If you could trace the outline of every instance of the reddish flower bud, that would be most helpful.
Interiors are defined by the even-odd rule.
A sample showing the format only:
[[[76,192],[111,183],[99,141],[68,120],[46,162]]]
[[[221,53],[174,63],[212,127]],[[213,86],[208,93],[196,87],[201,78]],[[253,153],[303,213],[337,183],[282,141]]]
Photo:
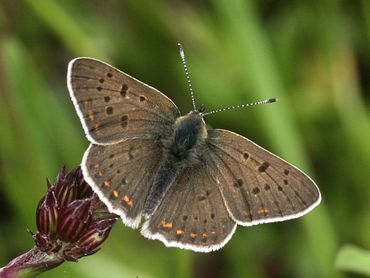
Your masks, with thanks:
[[[52,185],[49,180],[50,179],[46,178],[47,188],[49,189]]]
[[[48,189],[44,197],[39,202],[36,213],[36,219],[38,231],[35,233],[30,232],[35,242],[36,246],[27,253],[13,260],[7,267],[0,269],[0,277],[4,276],[1,274],[20,273],[25,269],[35,273],[44,271],[60,264],[65,260],[74,261],[84,256],[90,255],[98,251],[102,243],[106,240],[113,225],[116,221],[116,215],[110,213],[105,205],[92,190],[83,177],[80,166],[69,173],[66,173],[65,165],[59,172],[55,184],[52,184],[47,180]]]
[[[74,169],[74,170],[67,174],[65,174],[65,168],[62,168],[58,176],[57,181],[54,187],[55,195],[57,199],[58,203],[61,208],[66,206],[71,202],[76,199],[78,187],[79,185],[77,181],[77,177],[79,172],[79,168]]]
[[[91,205],[91,199],[84,199],[82,200],[75,200],[69,204],[61,211],[57,227],[57,237],[65,242],[74,242],[79,239],[82,234],[87,230],[90,224],[92,218]]]
[[[91,223],[89,227],[85,233],[81,237],[71,249],[65,250],[64,255],[67,260],[75,261],[79,258],[85,256],[91,255],[98,251],[101,244],[105,241],[108,236],[113,224],[116,222],[116,218],[112,219],[106,219]]]
[[[106,219],[91,223],[91,224],[87,230],[81,237],[76,244],[81,247],[85,247],[89,250],[91,251],[96,249],[107,237],[113,225],[116,221],[115,217],[114,219]]]
[[[58,215],[58,204],[54,192],[51,187],[47,192],[45,197],[40,201],[36,213],[36,222],[38,230],[42,233],[46,235],[51,235],[55,234]]]
[[[57,176],[56,180],[56,184],[60,183],[61,181],[65,179],[66,173],[66,166],[64,165],[60,170]]]
[[[82,176],[82,172],[79,167],[78,169],[76,179],[76,181],[79,186],[77,194],[77,199],[81,199],[85,198],[90,197],[93,195],[93,192],[91,188],[84,179],[83,174]]]

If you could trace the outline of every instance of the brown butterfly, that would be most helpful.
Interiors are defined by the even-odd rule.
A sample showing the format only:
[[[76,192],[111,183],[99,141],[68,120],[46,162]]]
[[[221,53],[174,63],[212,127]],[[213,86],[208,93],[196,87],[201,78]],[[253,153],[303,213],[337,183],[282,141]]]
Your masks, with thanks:
[[[228,130],[216,129],[207,129],[203,116],[220,111],[205,113],[203,108],[196,108],[192,93],[194,110],[183,116],[175,104],[166,96],[154,88],[149,86],[105,63],[91,58],[76,58],[69,63],[68,74],[68,86],[70,94],[88,139],[91,143],[83,158],[82,167],[85,179],[112,213],[119,214],[125,224],[135,229],[142,225],[141,233],[148,238],[161,240],[167,246],[173,246],[203,252],[217,250],[226,244],[235,231],[237,224],[245,226],[286,220],[302,216],[318,205],[321,199],[319,189],[311,179],[300,170],[242,136]],[[183,52],[181,47],[180,52],[187,76],[188,74]],[[276,100],[272,99],[253,104],[268,103]],[[243,105],[220,110],[247,106]]]

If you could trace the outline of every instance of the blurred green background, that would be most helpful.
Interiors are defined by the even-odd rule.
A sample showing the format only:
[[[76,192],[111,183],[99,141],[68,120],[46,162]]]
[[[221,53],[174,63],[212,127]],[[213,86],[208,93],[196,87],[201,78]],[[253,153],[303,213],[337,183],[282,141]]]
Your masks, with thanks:
[[[198,105],[204,104],[208,110],[273,97],[279,98],[279,103],[218,114],[208,118],[209,125],[239,132],[308,172],[320,186],[323,198],[319,207],[304,217],[286,222],[238,228],[232,239],[222,250],[207,255],[165,247],[161,242],[144,239],[138,232],[117,223],[101,251],[76,263],[66,263],[40,277],[303,277],[354,277],[370,273],[370,220],[370,1],[327,1],[218,0],[212,1],[178,0],[80,1],[24,0],[10,1],[2,0],[0,7],[0,266],[32,247],[34,243],[25,228],[35,229],[35,207],[46,189],[45,177],[53,181],[60,167],[65,163],[69,170],[78,165],[88,144],[67,90],[66,73],[68,61],[78,56],[90,56],[106,61],[167,94],[185,114],[191,109],[191,102],[176,43],[183,43]]]

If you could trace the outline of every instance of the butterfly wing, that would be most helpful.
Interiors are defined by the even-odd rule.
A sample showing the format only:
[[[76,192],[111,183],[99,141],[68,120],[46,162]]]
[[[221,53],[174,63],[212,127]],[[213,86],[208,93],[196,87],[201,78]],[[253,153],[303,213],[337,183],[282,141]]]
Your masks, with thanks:
[[[90,142],[98,144],[112,144],[126,139],[135,138],[151,138],[166,135],[170,133],[172,124],[180,114],[179,110],[171,100],[159,91],[141,82],[109,65],[97,60],[89,58],[78,58],[73,60],[69,63],[67,79],[70,94],[87,136]]]
[[[298,169],[262,148],[246,138],[230,131],[217,129],[208,131],[208,145],[210,149],[207,159],[212,170],[212,176],[214,176],[220,188],[225,203],[232,218],[240,225],[251,225],[270,222],[282,221],[298,217],[310,211],[320,202],[321,198],[319,190],[315,183],[306,175]]]
[[[120,215],[124,223],[133,228],[137,228],[140,222],[145,200],[158,168],[162,155],[162,151],[161,147],[150,139],[130,139],[119,143],[110,145],[99,145],[91,144],[84,156],[82,166],[84,176],[87,181],[100,198],[107,206],[111,212]]]
[[[150,218],[143,224],[142,233],[145,237],[152,239],[158,239],[165,243],[166,246],[171,246],[203,252],[207,252],[219,249],[226,244],[234,232],[237,224],[230,218],[217,185],[210,175],[209,169],[204,164],[197,167],[186,167],[166,194],[161,204]]]

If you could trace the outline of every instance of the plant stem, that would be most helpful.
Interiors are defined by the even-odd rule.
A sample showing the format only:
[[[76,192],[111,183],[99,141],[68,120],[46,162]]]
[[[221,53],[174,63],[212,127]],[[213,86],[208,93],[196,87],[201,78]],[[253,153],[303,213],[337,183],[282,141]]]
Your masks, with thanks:
[[[4,267],[0,269],[0,277],[3,278],[28,277],[33,277],[38,274],[58,266],[63,263],[64,259],[56,254],[59,253],[53,253],[50,255],[45,252],[41,251],[38,247],[35,247],[26,253],[19,256],[11,261]]]

